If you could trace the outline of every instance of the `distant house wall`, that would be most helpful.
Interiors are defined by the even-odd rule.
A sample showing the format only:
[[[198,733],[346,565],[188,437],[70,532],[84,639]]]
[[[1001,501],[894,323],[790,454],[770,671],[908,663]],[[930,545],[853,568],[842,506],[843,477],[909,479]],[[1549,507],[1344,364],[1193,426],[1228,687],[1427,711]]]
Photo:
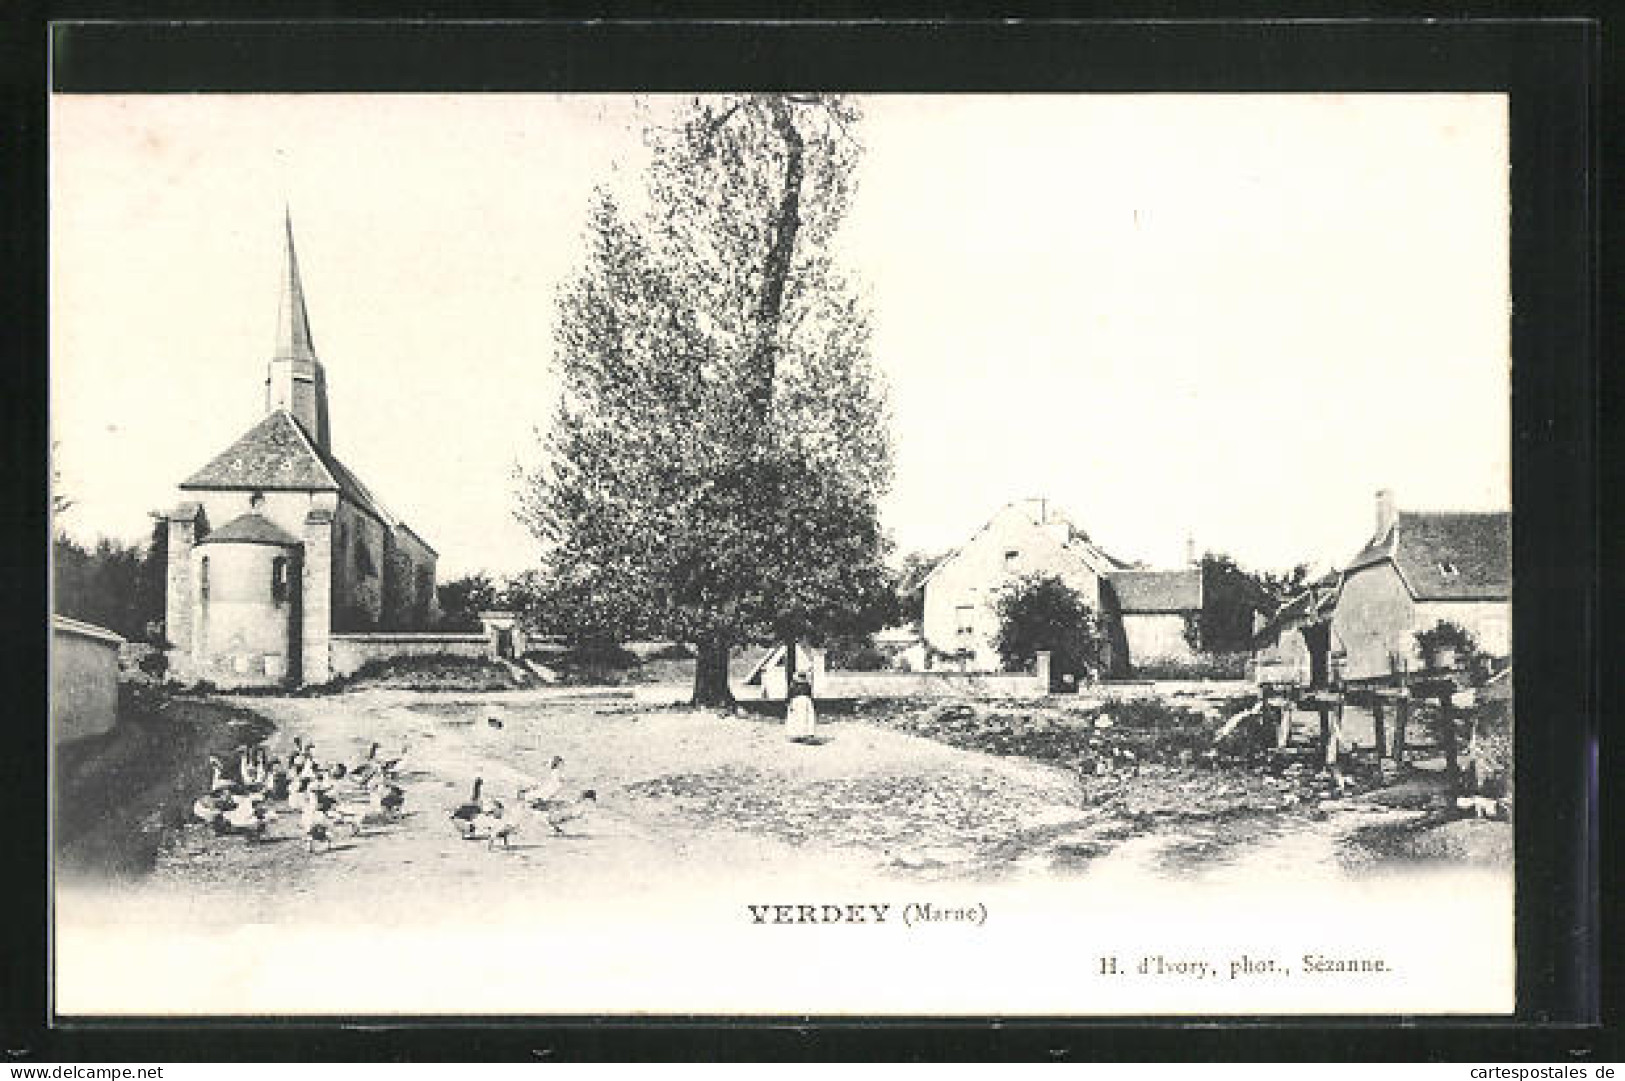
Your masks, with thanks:
[[[922,628],[927,646],[941,654],[967,650],[972,654],[967,666],[974,671],[996,672],[1002,664],[994,644],[1000,628],[996,605],[999,590],[1014,578],[1034,574],[1054,574],[1079,593],[1098,613],[1100,606],[1100,580],[1078,554],[1064,547],[1068,527],[1063,523],[1039,524],[1018,506],[1005,507],[962,548],[940,564],[925,583]]]
[[[1344,677],[1350,679],[1368,679],[1388,675],[1392,670],[1392,655],[1415,661],[1416,605],[1398,572],[1391,563],[1382,562],[1350,572],[1345,578],[1333,621],[1333,636],[1345,652]]]
[[[345,633],[332,635],[329,644],[332,676],[349,676],[369,662],[416,656],[491,657],[493,653],[490,639],[484,634],[376,633]]]
[[[1344,677],[1351,679],[1375,678],[1391,673],[1390,654],[1397,654],[1410,669],[1420,667],[1421,659],[1414,635],[1442,621],[1457,622],[1472,633],[1483,651],[1503,657],[1511,653],[1510,603],[1505,600],[1471,600],[1415,601],[1393,563],[1382,562],[1348,573],[1333,619],[1334,648],[1340,645],[1346,654]]]
[[[1130,666],[1140,666],[1160,661],[1185,663],[1197,661],[1201,655],[1186,640],[1186,617],[1180,613],[1122,613],[1121,618]]]
[[[120,636],[103,628],[58,616],[53,621],[51,652],[52,687],[51,708],[54,741],[58,743],[107,732],[116,724],[118,708],[119,647],[124,643]]]

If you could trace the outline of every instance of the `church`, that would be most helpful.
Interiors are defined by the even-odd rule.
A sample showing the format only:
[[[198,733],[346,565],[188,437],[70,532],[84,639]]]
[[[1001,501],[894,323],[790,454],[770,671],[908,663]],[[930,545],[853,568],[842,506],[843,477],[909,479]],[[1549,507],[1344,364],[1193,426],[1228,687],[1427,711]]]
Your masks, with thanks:
[[[206,680],[220,687],[279,686],[327,683],[335,673],[331,651],[334,635],[425,630],[436,621],[436,551],[401,519],[392,514],[332,452],[325,372],[314,348],[289,219],[285,219],[286,257],[275,350],[267,366],[264,415],[242,435],[179,485],[179,502],[167,515],[166,634],[171,672],[181,679]]]

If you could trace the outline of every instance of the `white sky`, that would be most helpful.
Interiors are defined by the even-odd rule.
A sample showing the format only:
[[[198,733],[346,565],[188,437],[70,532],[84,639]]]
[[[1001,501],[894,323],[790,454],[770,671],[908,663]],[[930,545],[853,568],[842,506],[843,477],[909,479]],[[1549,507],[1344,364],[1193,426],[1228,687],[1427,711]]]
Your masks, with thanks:
[[[1509,507],[1508,157],[1505,98],[1497,95],[1149,96],[868,97],[862,138],[868,146],[844,246],[873,295],[876,357],[889,376],[898,471],[885,516],[903,548],[952,548],[1008,500],[1045,495],[1117,555],[1161,565],[1181,560],[1186,536],[1256,567],[1327,566],[1350,557],[1370,530],[1374,489],[1394,487],[1400,507],[1478,509]],[[529,456],[553,401],[547,377],[554,289],[576,263],[591,186],[635,173],[640,152],[632,100],[609,95],[213,96],[57,97],[52,101],[52,420],[73,533],[144,537],[147,511],[173,503],[177,484],[259,419],[274,334],[284,198],[291,204],[313,335],[328,377],[335,452],[441,553],[441,575],[532,566],[536,546],[512,517],[514,463]]]

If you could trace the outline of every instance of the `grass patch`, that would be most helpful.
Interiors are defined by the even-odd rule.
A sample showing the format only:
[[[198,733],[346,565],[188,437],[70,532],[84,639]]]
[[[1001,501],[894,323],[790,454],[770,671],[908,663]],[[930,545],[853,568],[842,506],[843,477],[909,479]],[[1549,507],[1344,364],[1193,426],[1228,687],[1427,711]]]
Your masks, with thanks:
[[[424,692],[454,691],[459,692],[509,690],[521,685],[506,666],[492,659],[444,655],[430,655],[391,658],[369,661],[349,676],[337,678],[320,690],[328,693],[373,688],[401,689]]]

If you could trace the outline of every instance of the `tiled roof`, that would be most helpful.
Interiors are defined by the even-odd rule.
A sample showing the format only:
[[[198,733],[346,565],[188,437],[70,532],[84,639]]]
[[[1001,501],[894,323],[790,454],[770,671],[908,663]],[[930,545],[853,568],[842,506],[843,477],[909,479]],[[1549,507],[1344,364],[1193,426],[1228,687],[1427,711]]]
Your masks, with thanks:
[[[1509,512],[1401,512],[1388,532],[1373,539],[1348,566],[1348,573],[1391,560],[1417,600],[1499,600],[1511,597],[1511,529]]]
[[[377,501],[363,483],[333,455],[321,451],[286,410],[277,410],[270,413],[179,487],[186,489],[338,491],[349,502],[388,525],[394,525],[394,519]]]
[[[187,489],[339,490],[339,483],[292,416],[283,409],[270,413],[180,486]]]
[[[215,543],[242,543],[271,545],[283,547],[298,547],[302,542],[259,513],[251,512],[234,519],[220,528],[213,531],[200,541],[199,545]]]
[[[1199,610],[1202,606],[1202,571],[1195,567],[1182,570],[1118,570],[1110,575],[1109,581],[1116,595],[1119,609],[1124,613],[1181,612]]]

